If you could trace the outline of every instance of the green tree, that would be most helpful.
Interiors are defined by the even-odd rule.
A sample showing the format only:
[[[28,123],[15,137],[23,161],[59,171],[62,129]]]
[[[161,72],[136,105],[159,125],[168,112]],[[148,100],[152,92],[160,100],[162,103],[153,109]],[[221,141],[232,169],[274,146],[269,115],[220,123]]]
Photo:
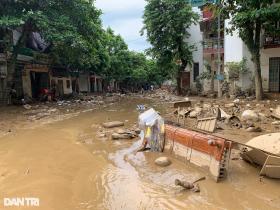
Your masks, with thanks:
[[[273,0],[223,0],[223,10],[225,14],[229,14],[232,18],[231,22],[232,26],[229,31],[238,30],[239,35],[244,42],[248,48],[252,56],[252,60],[254,64],[255,68],[255,77],[256,99],[259,100],[263,99],[263,91],[261,71],[260,56],[260,52],[262,48],[262,42],[264,33],[275,34],[280,34],[280,30],[277,27],[277,22],[280,18],[280,8],[279,4],[273,4]]]
[[[105,57],[107,58],[106,63],[102,72],[102,74],[107,81],[108,82],[113,79],[117,81],[117,82],[121,82],[123,80],[126,73],[125,73],[128,67],[128,59],[129,53],[128,46],[120,35],[115,35],[113,30],[109,28],[104,32],[104,36],[103,45],[105,48]]]
[[[44,40],[50,44],[51,54],[55,62],[68,68],[77,69],[81,68],[90,69],[97,65],[100,65],[100,55],[99,50],[103,48],[100,40],[101,40],[102,31],[100,17],[101,12],[94,7],[94,0],[6,0],[2,0],[0,6],[0,29],[5,32],[6,35],[11,35],[11,31],[17,29],[21,29],[21,34],[17,43],[10,42],[10,46],[7,50],[12,53],[8,67],[8,75],[7,80],[9,84],[13,79],[16,63],[20,48],[24,47],[25,44],[30,33],[37,32],[41,34]]]
[[[192,62],[192,53],[195,48],[194,46],[188,44],[186,40],[190,37],[190,32],[189,34],[188,29],[192,24],[196,24],[198,20],[198,15],[192,11],[192,9],[188,2],[189,1],[175,0],[147,0],[147,4],[145,8],[144,17],[144,27],[142,30],[142,35],[145,31],[147,33],[148,41],[151,43],[152,47],[149,51],[153,57],[157,59],[159,64],[163,69],[167,66],[172,68],[177,67],[177,71],[176,75],[177,81],[177,88],[178,94],[181,94],[181,84],[180,79],[181,72],[185,70],[186,66]]]

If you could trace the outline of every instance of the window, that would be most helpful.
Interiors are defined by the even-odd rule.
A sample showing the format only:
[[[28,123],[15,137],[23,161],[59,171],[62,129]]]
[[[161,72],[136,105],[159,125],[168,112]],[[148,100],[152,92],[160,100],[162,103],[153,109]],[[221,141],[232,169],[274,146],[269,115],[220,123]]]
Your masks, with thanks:
[[[193,68],[193,81],[195,81],[199,75],[199,63],[194,63]]]
[[[69,89],[71,85],[70,84],[70,80],[66,80],[66,85],[67,89]]]

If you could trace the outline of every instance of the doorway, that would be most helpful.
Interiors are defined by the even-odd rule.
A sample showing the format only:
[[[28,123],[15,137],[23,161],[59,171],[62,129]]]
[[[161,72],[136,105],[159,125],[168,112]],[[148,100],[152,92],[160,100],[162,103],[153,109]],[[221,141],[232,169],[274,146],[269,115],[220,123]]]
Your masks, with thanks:
[[[269,58],[269,91],[272,92],[280,92],[280,57]]]
[[[32,71],[30,72],[31,84],[32,94],[32,98],[39,98],[41,91],[46,88],[47,90],[49,87],[49,77],[48,73],[44,72],[36,72]]]
[[[63,80],[59,79],[57,85],[58,89],[58,93],[61,98],[64,94]]]

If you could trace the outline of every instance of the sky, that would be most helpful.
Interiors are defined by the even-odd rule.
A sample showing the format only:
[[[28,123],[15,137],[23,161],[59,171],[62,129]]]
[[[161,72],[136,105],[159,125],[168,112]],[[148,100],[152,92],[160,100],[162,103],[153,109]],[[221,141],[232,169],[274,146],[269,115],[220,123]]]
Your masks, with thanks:
[[[142,52],[149,47],[149,45],[146,40],[146,38],[140,35],[140,31],[143,26],[142,20],[142,16],[144,11],[145,4],[146,4],[145,0],[96,0],[96,7],[103,11],[103,15],[101,16],[103,23],[104,28],[110,27],[114,30],[116,34],[120,34],[128,45],[129,49],[135,51]]]

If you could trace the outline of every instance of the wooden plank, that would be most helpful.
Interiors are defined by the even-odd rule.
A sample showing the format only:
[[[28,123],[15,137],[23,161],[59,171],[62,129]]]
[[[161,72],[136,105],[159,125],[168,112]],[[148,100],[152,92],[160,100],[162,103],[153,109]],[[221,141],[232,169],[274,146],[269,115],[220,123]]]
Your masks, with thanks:
[[[217,118],[216,117],[212,117],[210,118],[202,118],[197,120],[197,124],[196,127],[197,129],[213,133],[216,128],[217,120]]]
[[[174,108],[183,107],[190,107],[191,105],[191,101],[176,101],[178,102],[174,102]]]

